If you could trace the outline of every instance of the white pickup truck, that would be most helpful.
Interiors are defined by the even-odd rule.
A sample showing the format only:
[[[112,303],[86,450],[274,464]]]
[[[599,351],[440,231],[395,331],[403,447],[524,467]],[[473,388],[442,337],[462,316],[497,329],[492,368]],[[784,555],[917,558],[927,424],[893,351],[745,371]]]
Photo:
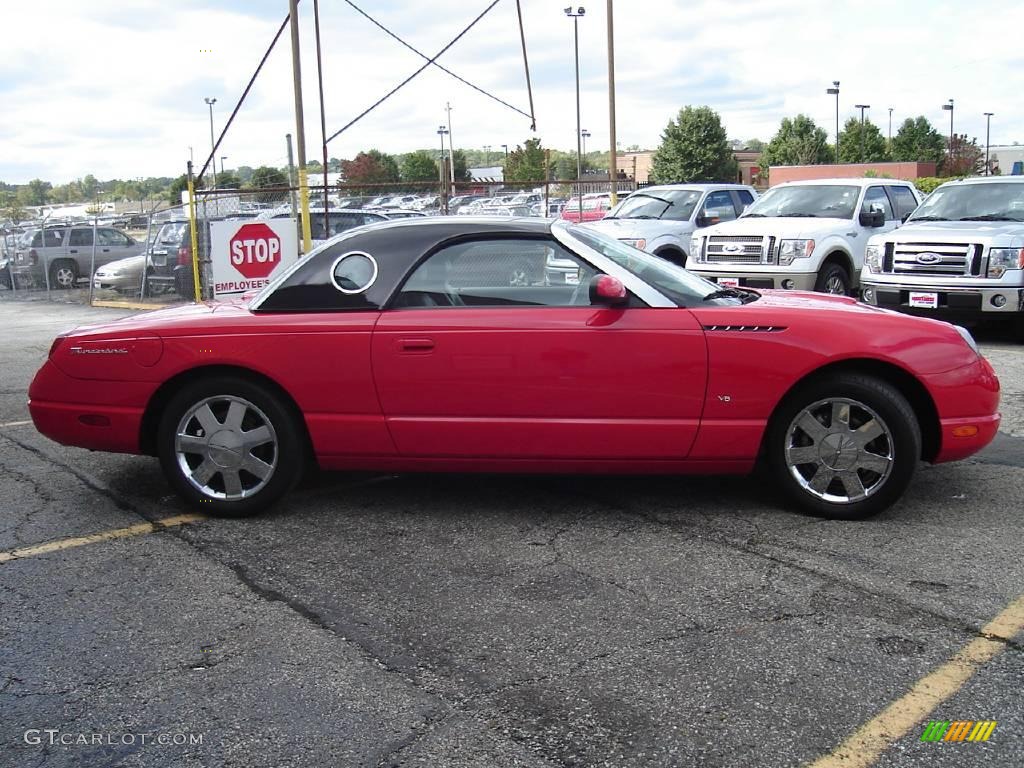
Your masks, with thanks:
[[[950,181],[934,190],[900,230],[870,238],[862,278],[862,298],[867,304],[956,321],[984,318],[1005,319],[1015,323],[1018,334],[1024,338],[1024,177],[986,177]]]
[[[852,295],[858,287],[867,241],[872,234],[894,230],[919,204],[921,195],[910,182],[875,178],[813,180],[784,183],[771,188],[737,219],[701,230],[691,241],[689,270],[726,287],[776,288],[806,290]]]

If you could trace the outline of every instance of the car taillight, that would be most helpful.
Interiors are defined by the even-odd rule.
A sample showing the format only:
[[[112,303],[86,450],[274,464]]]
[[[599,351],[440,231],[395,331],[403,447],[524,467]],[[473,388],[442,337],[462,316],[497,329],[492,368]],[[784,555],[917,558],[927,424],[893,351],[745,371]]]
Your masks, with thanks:
[[[178,249],[178,265],[190,265],[192,260],[191,253],[191,248],[188,246],[183,246]]]
[[[34,249],[29,249],[28,255],[32,265],[34,266],[38,264],[38,252]]]
[[[54,340],[51,345],[48,356],[52,358],[67,337],[66,335],[58,335]]]

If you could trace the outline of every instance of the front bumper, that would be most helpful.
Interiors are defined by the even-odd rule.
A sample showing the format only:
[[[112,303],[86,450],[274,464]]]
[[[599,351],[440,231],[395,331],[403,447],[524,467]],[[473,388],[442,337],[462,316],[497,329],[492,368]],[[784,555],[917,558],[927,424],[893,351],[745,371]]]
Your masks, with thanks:
[[[959,460],[972,455],[986,447],[994,438],[998,430],[1001,418],[998,412],[1000,385],[994,370],[985,358],[980,356],[975,363],[940,374],[925,377],[924,382],[932,395],[939,415],[939,445],[935,457],[929,459],[933,464]]]
[[[708,269],[702,265],[687,265],[689,271],[711,281],[721,283],[727,281],[738,280],[738,286],[759,289],[782,289],[808,291],[813,291],[817,281],[817,273],[769,272],[734,272]]]
[[[903,284],[863,280],[861,301],[875,306],[917,314],[937,316],[974,316],[996,314],[1015,314],[1024,313],[1024,289],[1015,286],[993,287]],[[915,306],[910,303],[910,293],[919,294],[936,294],[936,307]]]

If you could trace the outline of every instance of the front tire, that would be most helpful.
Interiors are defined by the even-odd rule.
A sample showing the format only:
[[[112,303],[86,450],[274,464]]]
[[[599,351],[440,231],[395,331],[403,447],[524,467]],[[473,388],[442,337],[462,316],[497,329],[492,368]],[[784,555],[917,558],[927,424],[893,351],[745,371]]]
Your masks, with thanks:
[[[834,263],[825,264],[819,274],[815,286],[815,291],[830,294],[847,296],[851,295],[851,285],[849,276],[843,267]]]
[[[67,290],[75,287],[78,279],[78,271],[77,266],[74,261],[60,260],[51,264],[49,269],[50,287],[62,290]]]
[[[220,376],[196,381],[185,386],[166,406],[158,430],[158,451],[161,464],[169,483],[185,500],[202,510],[218,516],[240,517],[258,513],[274,503],[298,482],[304,462],[304,445],[295,416],[278,395],[263,385],[235,377]]]
[[[901,497],[911,480],[921,454],[921,433],[913,409],[899,390],[883,380],[860,374],[845,374],[826,377],[802,386],[782,403],[774,415],[767,434],[767,458],[772,475],[783,491],[797,506],[815,515],[833,519],[863,519],[886,509]]]

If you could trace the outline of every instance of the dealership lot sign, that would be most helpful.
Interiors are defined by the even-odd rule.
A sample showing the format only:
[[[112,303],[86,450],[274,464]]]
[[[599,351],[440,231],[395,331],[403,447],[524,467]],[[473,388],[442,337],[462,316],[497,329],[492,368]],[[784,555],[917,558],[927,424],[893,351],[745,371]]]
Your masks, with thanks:
[[[222,298],[261,288],[297,259],[298,249],[296,223],[294,219],[279,218],[255,222],[212,222],[211,227],[211,255],[215,298]]]

